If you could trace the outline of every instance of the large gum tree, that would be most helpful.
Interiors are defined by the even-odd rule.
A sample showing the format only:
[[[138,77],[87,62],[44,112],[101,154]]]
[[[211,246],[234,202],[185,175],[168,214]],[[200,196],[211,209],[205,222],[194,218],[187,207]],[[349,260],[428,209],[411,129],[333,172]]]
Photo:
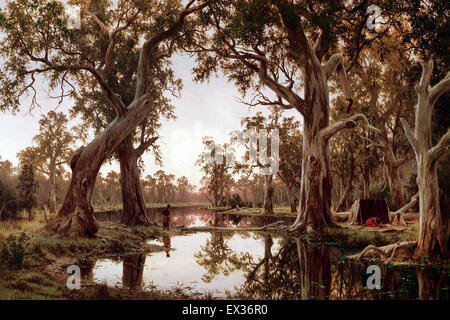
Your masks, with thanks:
[[[443,220],[440,208],[438,178],[437,169],[440,161],[449,154],[450,140],[450,129],[442,136],[436,145],[432,146],[432,118],[434,106],[438,99],[445,93],[450,90],[450,72],[440,81],[432,87],[430,83],[434,65],[432,60],[427,62],[421,61],[422,71],[422,75],[420,80],[416,87],[418,98],[415,107],[415,127],[413,132],[405,119],[401,119],[402,124],[406,135],[413,148],[416,157],[417,167],[417,183],[419,191],[420,223],[418,247],[415,252],[416,256],[432,256],[436,249],[444,258],[448,257],[448,242],[449,236],[446,224]]]
[[[183,7],[179,1],[118,1],[105,18],[87,14],[82,15],[80,30],[68,28],[64,4],[59,1],[43,0],[21,0],[9,3],[0,15],[0,27],[5,36],[1,42],[0,53],[5,61],[0,77],[1,108],[17,110],[20,106],[20,98],[26,93],[32,92],[32,102],[37,102],[37,85],[44,75],[49,83],[50,89],[60,88],[65,89],[69,86],[69,94],[76,95],[76,86],[83,87],[90,82],[86,79],[95,79],[95,86],[101,89],[111,108],[116,114],[113,121],[88,144],[78,149],[70,162],[72,176],[69,188],[63,203],[56,217],[49,222],[48,229],[71,236],[94,236],[98,230],[98,226],[93,216],[93,209],[90,202],[97,175],[102,164],[126,137],[130,135],[155,107],[155,98],[152,93],[152,79],[148,75],[152,64],[167,56],[168,42],[180,32],[188,16],[206,6],[207,2],[197,4],[195,0],[190,1]],[[133,98],[128,104],[112,87],[110,77],[115,77],[110,71],[116,62],[114,57],[114,50],[122,45],[121,33],[127,33],[137,22],[141,31],[139,35],[139,59],[134,72],[135,82]],[[87,7],[96,6],[107,6],[111,3],[104,1],[87,2]],[[109,28],[102,22],[111,18],[113,27]],[[97,63],[99,55],[106,57],[104,62]],[[84,6],[84,2],[73,0],[73,4]],[[68,93],[63,91],[59,97],[64,98]]]
[[[195,34],[198,40],[196,44],[185,50],[197,54],[198,65],[195,69],[197,80],[205,80],[213,73],[220,70],[229,76],[230,80],[234,81],[243,95],[255,93],[253,103],[259,102],[263,105],[276,105],[286,109],[296,109],[303,119],[302,167],[299,208],[297,218],[290,230],[305,231],[309,234],[317,234],[324,226],[333,224],[330,208],[332,183],[329,159],[329,139],[342,129],[356,127],[357,121],[362,120],[371,130],[378,131],[370,125],[363,114],[344,115],[334,123],[330,123],[329,97],[328,84],[329,78],[337,74],[344,95],[348,102],[347,114],[351,109],[353,98],[346,73],[358,62],[358,55],[363,48],[382,36],[383,32],[370,36],[365,30],[367,17],[365,13],[366,6],[359,2],[347,5],[339,1],[307,1],[306,3],[287,0],[272,1],[260,0],[223,0],[213,2],[199,16],[202,27]],[[343,43],[348,50],[350,63],[346,65],[343,54],[335,51],[339,43]]]

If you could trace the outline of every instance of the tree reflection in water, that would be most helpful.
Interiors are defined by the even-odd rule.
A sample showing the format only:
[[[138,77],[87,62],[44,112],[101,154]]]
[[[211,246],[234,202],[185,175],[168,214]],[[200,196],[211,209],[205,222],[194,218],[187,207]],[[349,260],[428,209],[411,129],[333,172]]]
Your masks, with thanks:
[[[145,264],[146,256],[145,254],[133,254],[124,258],[123,263],[123,272],[122,281],[123,285],[131,289],[142,289],[143,285],[143,272]]]
[[[230,298],[249,299],[317,299],[350,300],[373,299],[377,300],[416,299],[448,299],[448,270],[387,265],[381,262],[359,261],[358,262],[341,259],[342,253],[338,247],[329,246],[321,242],[310,242],[306,240],[295,238],[280,238],[280,247],[276,252],[272,253],[273,239],[270,234],[259,235],[264,243],[264,255],[256,259],[254,255],[248,253],[238,254],[229,248],[226,240],[229,235],[225,236],[221,233],[213,233],[211,238],[196,256],[197,262],[204,267],[207,272],[203,277],[203,281],[209,281],[221,272],[226,275],[236,270],[242,270],[245,274],[245,281]],[[371,290],[366,287],[366,268],[373,263],[380,267],[382,276],[382,290]]]

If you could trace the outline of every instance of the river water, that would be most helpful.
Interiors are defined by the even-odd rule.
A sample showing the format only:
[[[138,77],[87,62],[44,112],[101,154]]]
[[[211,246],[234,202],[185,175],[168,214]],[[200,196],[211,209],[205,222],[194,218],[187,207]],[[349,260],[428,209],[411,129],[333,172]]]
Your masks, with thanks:
[[[170,237],[166,236],[148,243],[164,246],[164,251],[148,254],[136,254],[127,256],[119,261],[107,259],[95,261],[92,276],[95,282],[105,282],[110,286],[122,286],[132,289],[146,290],[181,291],[192,296],[206,296],[218,298],[265,299],[441,299],[449,300],[450,269],[442,267],[425,268],[418,266],[399,266],[387,265],[382,262],[351,262],[343,258],[344,253],[340,247],[322,243],[313,243],[290,237],[274,237],[269,234],[252,232],[200,232],[191,234]],[[191,208],[175,209],[171,215],[171,224],[178,226],[213,226],[242,227],[258,226],[277,221],[273,218],[269,219],[219,214],[206,210]],[[367,267],[372,264],[379,266],[381,271],[381,289],[368,289],[366,285],[368,277],[366,273]],[[160,222],[162,215],[155,209],[148,214],[153,221]],[[120,220],[119,214],[98,215],[97,219]]]

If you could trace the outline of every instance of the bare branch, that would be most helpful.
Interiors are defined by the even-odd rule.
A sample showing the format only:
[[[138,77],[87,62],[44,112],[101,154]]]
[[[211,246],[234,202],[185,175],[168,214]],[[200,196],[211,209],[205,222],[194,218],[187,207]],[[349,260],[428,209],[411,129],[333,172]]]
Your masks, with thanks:
[[[361,114],[357,114],[350,117],[336,122],[320,130],[319,135],[323,142],[329,139],[338,132],[343,129],[348,128],[355,128],[357,120],[363,120],[368,128],[372,131],[376,133],[381,133],[381,131],[371,125],[365,115]]]
[[[137,157],[139,158],[156,140],[158,140],[159,137],[155,136],[157,137],[153,137],[146,141],[145,141],[138,146],[135,150]]]
[[[444,79],[443,79],[437,84],[430,89],[429,94],[429,102],[430,106],[433,106],[440,96],[450,89],[450,73],[449,71]]]
[[[438,160],[443,156],[450,153],[450,148],[449,150],[450,144],[450,129],[449,129],[446,134],[442,136],[439,142],[432,148],[427,152],[429,158],[429,162],[430,166],[431,166],[435,165]]]
[[[336,71],[337,71],[340,78],[340,81],[343,86],[344,92],[344,96],[349,102],[349,106],[346,108],[349,113],[351,105],[353,101],[353,97],[344,65],[344,58],[341,53],[337,53],[332,55],[328,61],[322,67],[327,79]]]
[[[405,134],[413,148],[417,156],[418,155],[419,155],[420,150],[418,141],[414,135],[407,121],[403,118],[400,119],[400,120],[402,124]]]
[[[148,79],[147,75],[149,70],[149,63],[150,57],[152,53],[157,47],[161,42],[167,39],[178,32],[182,27],[187,16],[193,13],[201,10],[207,6],[211,1],[206,1],[200,5],[192,7],[192,5],[195,1],[191,0],[186,6],[180,13],[177,18],[175,22],[165,31],[159,32],[150,38],[151,39],[146,40],[140,52],[140,54],[137,71],[137,79],[135,96],[135,100],[139,99],[142,96],[148,91]]]

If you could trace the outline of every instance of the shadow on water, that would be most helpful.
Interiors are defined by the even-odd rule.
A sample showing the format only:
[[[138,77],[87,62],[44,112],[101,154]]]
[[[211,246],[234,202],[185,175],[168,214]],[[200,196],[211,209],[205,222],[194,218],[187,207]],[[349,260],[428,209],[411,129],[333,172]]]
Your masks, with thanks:
[[[417,266],[397,266],[387,265],[381,262],[351,262],[344,259],[340,248],[296,238],[276,237],[266,233],[243,232],[239,233],[206,232],[172,237],[165,235],[160,239],[149,242],[164,246],[164,251],[146,255],[140,254],[128,256],[121,261],[103,260],[97,261],[88,276],[99,282],[105,281],[109,284],[144,290],[153,287],[164,290],[181,290],[193,296],[197,294],[208,294],[218,298],[262,299],[373,299],[377,300],[412,299],[449,299],[448,288],[450,277],[450,270],[442,268],[425,268]],[[206,210],[185,210],[171,216],[177,225],[249,226],[262,225],[273,222],[260,217],[246,217],[213,213]],[[365,271],[370,264],[377,264],[381,270],[381,290],[367,289],[366,284],[368,276]]]

